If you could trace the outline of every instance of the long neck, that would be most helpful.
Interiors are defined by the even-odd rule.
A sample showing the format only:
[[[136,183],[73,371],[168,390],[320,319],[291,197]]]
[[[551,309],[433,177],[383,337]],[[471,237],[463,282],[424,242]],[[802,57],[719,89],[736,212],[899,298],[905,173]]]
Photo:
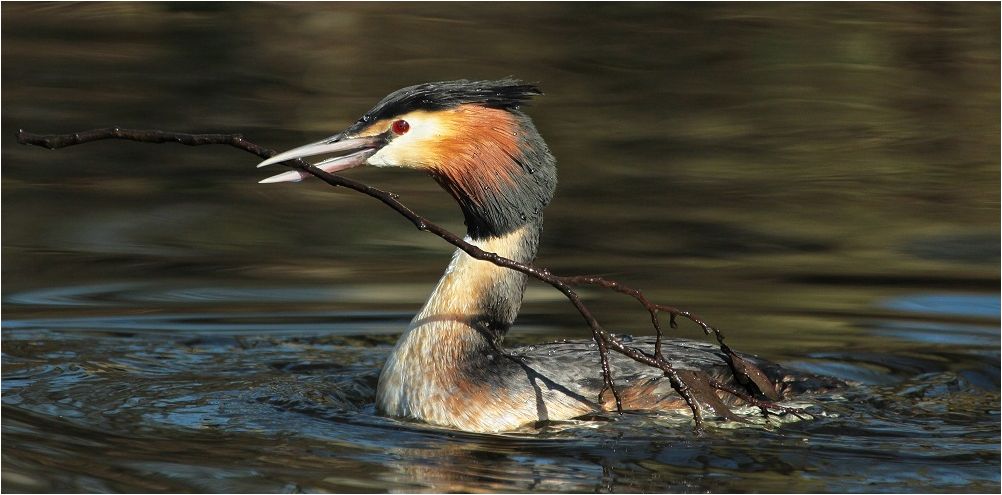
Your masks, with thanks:
[[[477,118],[469,125],[479,129],[475,139],[466,139],[452,147],[448,159],[432,170],[432,175],[458,202],[467,226],[467,240],[484,250],[524,263],[531,262],[535,257],[543,219],[542,212],[554,194],[556,183],[555,160],[530,119],[522,113],[469,106],[460,112]],[[413,337],[410,333],[419,332],[422,338],[443,342],[442,347],[454,347],[473,352],[483,345],[498,346],[517,315],[525,288],[526,276],[518,272],[475,259],[458,249],[445,274],[401,341]],[[432,327],[440,330],[433,332],[422,331]]]
[[[461,250],[457,250],[445,273],[420,312],[415,316],[407,333],[422,332],[423,328],[435,329],[422,337],[429,339],[451,341],[442,345],[449,347],[463,347],[462,351],[474,352],[485,346],[498,346],[515,319],[521,304],[527,276],[513,270],[497,266],[487,261],[476,260]],[[541,225],[541,216],[538,222],[529,223],[501,236],[467,240],[484,250],[524,263],[532,262],[536,254]]]
[[[400,338],[382,370],[377,389],[377,409],[384,414],[415,417],[442,424],[451,424],[451,415],[468,413],[464,394],[454,393],[455,387],[488,381],[503,337],[514,320],[522,301],[526,280],[523,274],[472,258],[461,250],[457,250],[445,273],[423,307]],[[529,262],[535,257],[541,224],[533,221],[505,235],[470,241],[484,250],[522,262]]]

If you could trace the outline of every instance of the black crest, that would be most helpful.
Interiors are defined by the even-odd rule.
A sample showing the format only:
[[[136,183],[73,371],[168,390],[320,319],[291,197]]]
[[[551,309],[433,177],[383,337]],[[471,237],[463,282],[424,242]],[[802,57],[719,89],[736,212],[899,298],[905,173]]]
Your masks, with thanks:
[[[464,104],[477,104],[492,108],[515,110],[536,95],[541,95],[542,91],[535,84],[527,84],[515,79],[510,78],[491,81],[470,81],[465,79],[421,84],[400,89],[388,95],[358,121],[351,130],[358,130],[375,121],[416,110],[441,110]]]

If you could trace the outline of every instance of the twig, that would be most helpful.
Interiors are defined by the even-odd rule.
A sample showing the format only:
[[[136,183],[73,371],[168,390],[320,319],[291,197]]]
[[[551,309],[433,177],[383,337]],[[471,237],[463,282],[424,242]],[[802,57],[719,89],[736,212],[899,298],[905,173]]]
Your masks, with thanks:
[[[485,251],[421,216],[399,201],[397,195],[345,177],[328,173],[301,159],[282,162],[287,166],[313,175],[332,186],[348,188],[379,200],[407,219],[419,230],[429,232],[462,250],[472,257],[523,273],[551,285],[565,295],[587,323],[599,348],[604,386],[599,395],[599,404],[606,389],[613,393],[618,413],[622,411],[622,400],[613,380],[608,360],[608,353],[610,349],[641,363],[660,369],[692,411],[696,430],[701,431],[703,423],[696,395],[680,374],[662,354],[663,334],[658,317],[661,312],[668,314],[671,328],[677,328],[676,317],[683,317],[698,325],[706,335],[713,334],[730,361],[732,370],[744,384],[754,383],[765,394],[761,380],[764,374],[725,345],[722,333],[691,312],[671,306],[653,303],[639,290],[616,281],[594,276],[559,276],[542,267],[516,261]],[[110,127],[60,135],[39,135],[20,130],[15,134],[19,143],[55,149],[106,139],[117,139],[153,143],[172,142],[191,146],[215,144],[228,145],[265,158],[275,155],[274,151],[248,141],[239,134],[192,134],[154,130],[141,130]],[[654,355],[626,345],[602,326],[571,287],[589,285],[611,290],[634,298],[649,312],[652,324],[657,334]],[[757,398],[714,380],[708,383],[712,388],[729,393],[767,412],[772,409],[788,412],[794,411]],[[701,397],[708,401],[719,403],[719,399]]]

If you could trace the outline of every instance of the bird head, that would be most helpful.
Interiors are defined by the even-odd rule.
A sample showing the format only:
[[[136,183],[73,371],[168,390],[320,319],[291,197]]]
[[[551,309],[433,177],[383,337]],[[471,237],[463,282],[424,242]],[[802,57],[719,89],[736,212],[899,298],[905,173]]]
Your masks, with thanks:
[[[531,120],[520,108],[534,96],[542,94],[537,86],[510,79],[493,81],[473,81],[461,80],[419,84],[392,92],[344,131],[322,140],[278,154],[260,163],[259,167],[293,159],[332,154],[337,155],[314,164],[331,173],[365,165],[381,167],[401,167],[426,171],[455,198],[463,211],[470,237],[476,239],[502,235],[530,222],[540,223],[543,209],[551,200],[556,184],[555,161]],[[298,181],[310,176],[304,172],[290,171],[265,179],[262,183]]]

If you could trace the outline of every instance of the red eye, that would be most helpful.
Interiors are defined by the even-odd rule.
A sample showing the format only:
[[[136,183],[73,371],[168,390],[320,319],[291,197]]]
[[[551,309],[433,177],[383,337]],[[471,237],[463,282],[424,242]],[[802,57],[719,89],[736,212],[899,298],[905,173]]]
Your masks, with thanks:
[[[402,135],[409,131],[410,127],[409,123],[405,120],[397,120],[392,123],[391,128],[392,132],[398,135]]]

